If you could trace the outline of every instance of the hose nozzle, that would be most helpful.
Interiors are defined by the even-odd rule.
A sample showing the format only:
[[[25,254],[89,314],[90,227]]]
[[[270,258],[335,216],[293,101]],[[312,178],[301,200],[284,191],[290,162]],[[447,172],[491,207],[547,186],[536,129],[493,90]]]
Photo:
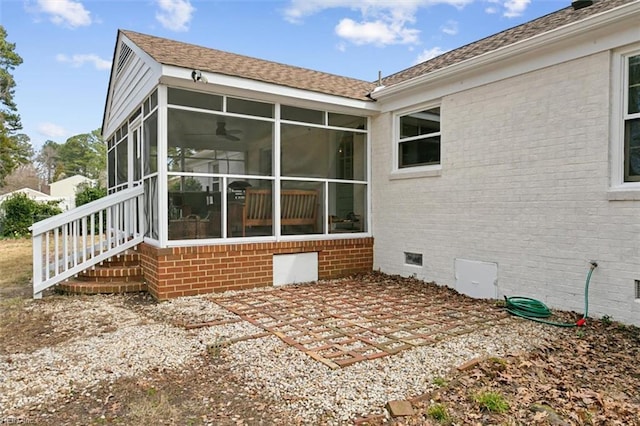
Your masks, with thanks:
[[[593,261],[590,261],[591,269],[594,269],[598,267],[598,263],[594,260],[591,260]]]

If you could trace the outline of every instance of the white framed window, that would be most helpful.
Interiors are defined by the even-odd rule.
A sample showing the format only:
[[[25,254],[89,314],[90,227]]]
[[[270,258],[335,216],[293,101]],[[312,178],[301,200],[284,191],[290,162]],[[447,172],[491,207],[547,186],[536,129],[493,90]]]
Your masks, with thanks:
[[[435,105],[396,115],[395,124],[396,130],[394,156],[395,163],[394,167],[395,171],[403,172],[436,169],[440,169],[441,159],[441,138],[440,105]]]
[[[635,48],[617,52],[613,55],[613,80],[612,84],[613,96],[612,127],[613,146],[612,169],[612,190],[640,190],[640,46],[635,45]]]
[[[623,112],[624,130],[624,182],[640,182],[640,52],[634,55],[625,57],[625,61],[624,98]]]

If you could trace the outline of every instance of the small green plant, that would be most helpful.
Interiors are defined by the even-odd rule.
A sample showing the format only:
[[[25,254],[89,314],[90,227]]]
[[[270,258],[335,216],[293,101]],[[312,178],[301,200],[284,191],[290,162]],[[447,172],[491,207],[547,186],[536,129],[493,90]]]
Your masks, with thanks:
[[[491,357],[490,356],[489,361],[495,364],[497,364],[503,367],[506,367],[507,363],[507,362],[505,359],[497,357]]]
[[[608,326],[609,326],[612,324],[612,320],[610,316],[608,315],[604,315],[601,320],[603,325]]]
[[[437,403],[430,406],[427,410],[427,415],[437,421],[441,423],[447,422],[450,418],[446,407],[442,404]]]
[[[433,384],[439,387],[442,387],[446,385],[447,383],[446,379],[445,379],[441,377],[434,377],[432,381]]]
[[[487,392],[482,392],[474,396],[474,401],[479,404],[481,409],[484,410],[495,413],[500,414],[507,412],[509,408],[509,404],[505,398],[502,394],[496,392],[486,391]]]
[[[157,389],[153,388],[155,387],[150,387],[146,392],[148,396],[152,397],[156,395],[157,393]]]

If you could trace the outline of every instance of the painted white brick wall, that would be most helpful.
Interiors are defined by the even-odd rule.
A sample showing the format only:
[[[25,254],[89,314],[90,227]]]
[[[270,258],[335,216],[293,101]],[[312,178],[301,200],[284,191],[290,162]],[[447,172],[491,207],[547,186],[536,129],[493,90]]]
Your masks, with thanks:
[[[442,99],[442,176],[395,180],[389,179],[392,154],[392,114],[382,114],[373,121],[372,136],[374,268],[393,274],[412,275],[447,286],[454,286],[454,260],[458,258],[498,263],[498,295],[535,297],[554,308],[583,312],[585,280],[591,258],[600,264],[592,276],[589,298],[589,312],[594,316],[608,315],[617,320],[640,325],[640,303],[635,298],[634,280],[640,280],[640,201],[608,201],[609,178],[610,62],[608,53],[602,53],[451,95]],[[404,266],[404,251],[423,253],[424,267]]]

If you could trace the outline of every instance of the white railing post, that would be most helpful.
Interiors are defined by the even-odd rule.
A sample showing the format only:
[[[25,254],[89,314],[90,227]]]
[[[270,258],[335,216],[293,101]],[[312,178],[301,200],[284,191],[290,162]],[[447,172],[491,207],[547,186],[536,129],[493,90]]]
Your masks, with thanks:
[[[42,296],[42,292],[36,292],[35,290],[42,282],[42,272],[43,274],[42,261],[43,257],[42,252],[42,234],[33,237],[33,243],[32,247],[33,257],[33,283],[34,293],[33,295],[34,299],[40,299]]]

